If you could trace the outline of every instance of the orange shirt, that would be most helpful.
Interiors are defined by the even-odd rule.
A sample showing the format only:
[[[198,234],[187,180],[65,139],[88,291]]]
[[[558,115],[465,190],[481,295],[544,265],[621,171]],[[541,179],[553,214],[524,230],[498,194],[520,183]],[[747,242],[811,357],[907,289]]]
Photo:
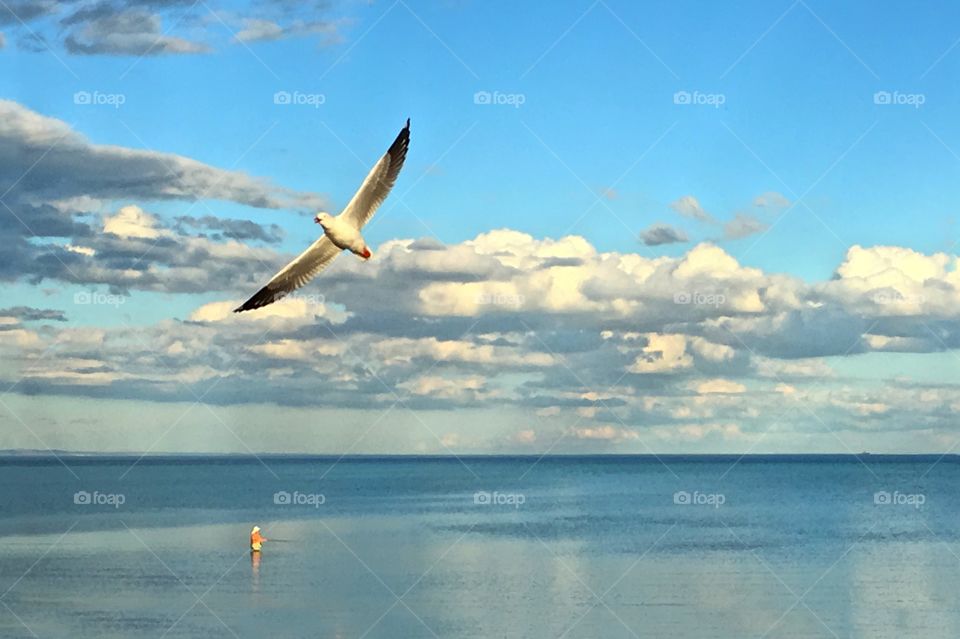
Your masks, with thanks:
[[[256,550],[260,550],[262,542],[267,540],[260,534],[259,530],[251,533],[250,538],[250,544],[252,549]]]

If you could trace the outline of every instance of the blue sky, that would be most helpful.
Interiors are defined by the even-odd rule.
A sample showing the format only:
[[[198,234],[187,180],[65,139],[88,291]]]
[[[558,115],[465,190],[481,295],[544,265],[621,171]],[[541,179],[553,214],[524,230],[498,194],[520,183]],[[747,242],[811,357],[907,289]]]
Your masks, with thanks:
[[[334,2],[327,5],[154,3],[149,0],[63,4],[30,0],[10,5],[28,19],[0,18],[0,98],[63,124],[92,143],[184,157],[211,167],[265,179],[275,188],[312,196],[295,205],[257,208],[238,198],[197,194],[174,198],[95,196],[89,216],[106,220],[124,206],[137,206],[167,229],[179,215],[212,216],[280,226],[284,238],[263,248],[282,256],[299,252],[316,235],[308,203],[323,197],[337,213],[408,116],[412,119],[412,149],[399,183],[364,234],[374,248],[397,239],[433,238],[452,248],[496,229],[512,229],[540,241],[579,236],[597,252],[683,262],[700,243],[718,247],[746,273],[790,278],[803,302],[859,322],[864,345],[878,323],[886,331],[881,353],[852,340],[828,353],[811,343],[810,352],[845,377],[893,380],[902,372],[929,385],[956,369],[948,302],[892,284],[869,255],[847,271],[865,296],[885,285],[924,300],[907,314],[921,324],[902,326],[904,312],[873,314],[844,303],[850,292],[827,290],[854,247],[892,246],[928,257],[956,254],[960,127],[957,123],[959,46],[955,3],[751,2],[730,6],[699,3],[569,2]],[[65,279],[8,269],[4,279],[18,306],[63,311],[68,321],[49,329],[166,331],[164,322],[190,319],[203,305],[243,296],[247,280],[206,291],[123,284],[106,273]],[[636,332],[646,335],[682,335],[706,339],[716,323],[750,310],[747,306],[694,328],[677,317],[637,310]],[[158,400],[143,390],[43,388],[38,378],[37,393],[94,395],[103,401]],[[109,290],[125,297],[121,306],[72,304],[72,291]],[[897,252],[888,265],[922,288],[931,276]],[[320,278],[309,287],[326,295],[331,309],[357,313],[344,289],[328,290]],[[641,233],[660,223],[688,241],[645,246]],[[810,327],[801,302],[787,315],[767,317],[772,324]],[[277,92],[321,96],[319,106],[274,103]],[[77,93],[122,97],[122,106],[76,104]],[[552,326],[555,309],[528,309],[522,320]],[[618,429],[646,427],[638,415],[623,413],[612,424]],[[679,213],[681,198],[693,198],[704,220]],[[523,402],[510,402],[504,421],[524,422]],[[511,388],[518,382],[479,372],[487,385]],[[919,447],[942,446],[944,432],[930,432]],[[890,345],[889,338],[934,340],[922,346]],[[477,104],[477,92],[489,94],[509,104]],[[434,315],[428,306],[405,309],[413,318]],[[479,392],[470,409],[496,407]],[[608,323],[624,328],[622,302]],[[27,167],[10,164],[8,186]],[[952,287],[950,264],[935,278]],[[847,335],[823,319],[827,336]],[[919,379],[930,369],[944,372],[937,380]],[[574,323],[578,330],[598,333],[602,327]],[[31,244],[64,244],[54,235]],[[677,383],[666,378],[657,389],[661,394]],[[796,447],[801,439],[785,437],[782,447]],[[477,449],[497,447],[479,436]],[[946,332],[925,337],[929,325]],[[602,285],[580,284],[587,293]],[[265,403],[285,401],[267,394]]]

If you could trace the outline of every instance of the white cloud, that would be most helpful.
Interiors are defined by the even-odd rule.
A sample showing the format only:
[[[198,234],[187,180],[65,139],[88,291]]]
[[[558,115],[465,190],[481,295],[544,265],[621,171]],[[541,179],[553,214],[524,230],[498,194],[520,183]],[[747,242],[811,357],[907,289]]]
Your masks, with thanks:
[[[656,246],[668,244],[681,243],[689,241],[687,234],[681,229],[666,224],[656,223],[641,232],[640,239],[645,246]]]
[[[758,207],[768,209],[782,209],[790,206],[790,201],[783,195],[781,193],[770,191],[757,196],[754,200],[753,204]]]
[[[280,25],[273,21],[258,19],[245,19],[243,28],[236,33],[235,37],[238,42],[249,42],[265,40],[274,40],[281,39],[284,34],[284,29]]]
[[[192,312],[190,316],[191,321],[206,322],[225,322],[237,324],[258,324],[266,322],[287,321],[294,324],[312,323],[316,317],[325,317],[336,323],[342,323],[346,318],[345,314],[322,303],[315,302],[307,297],[289,296],[255,312],[237,313],[232,312],[243,300],[213,302],[205,304]]]
[[[39,114],[14,101],[0,99],[0,146],[9,150],[0,156],[0,172],[19,176],[32,167],[28,179],[22,180],[6,195],[7,202],[26,201],[58,202],[80,197],[95,200],[125,199],[130,200],[221,199],[261,208],[279,208],[291,206],[322,208],[327,200],[314,194],[295,193],[237,171],[219,169],[180,155],[108,145],[93,144],[64,121]]]
[[[537,436],[536,431],[530,429],[526,429],[518,432],[513,436],[513,440],[518,443],[523,444],[531,444],[537,441]]]
[[[158,227],[156,218],[134,205],[128,205],[119,209],[115,215],[104,217],[103,231],[125,238],[144,238],[153,239],[161,236],[161,231]]]
[[[837,269],[837,278],[820,286],[823,292],[836,301],[841,302],[860,312],[894,317],[927,315],[937,317],[952,316],[960,312],[960,272],[956,256],[943,253],[923,254],[908,248],[893,246],[862,247],[856,244],[848,250],[844,261]]]
[[[295,20],[286,25],[282,25],[275,21],[255,18],[247,18],[242,21],[243,26],[236,34],[235,39],[240,42],[274,41],[290,37],[297,37],[318,34],[327,36],[327,43],[338,42],[337,25],[331,22]]]
[[[312,361],[320,357],[339,357],[346,351],[346,345],[341,342],[326,340],[319,340],[301,341],[289,339],[284,339],[256,345],[249,347],[249,351],[273,358],[306,361]]]
[[[697,442],[715,434],[726,440],[737,439],[743,437],[743,433],[739,425],[735,424],[682,424],[670,428],[660,427],[653,429],[653,433],[661,440],[670,441],[678,441]]]
[[[629,368],[630,372],[643,374],[650,373],[667,373],[685,369],[691,367],[693,363],[692,357],[686,353],[686,339],[684,335],[668,334],[652,334],[647,335],[648,343]]]
[[[417,410],[467,410],[495,397],[498,410],[522,413],[515,423],[484,435],[460,435],[459,444],[483,449],[485,436],[498,447],[553,441],[562,433],[587,448],[629,439],[652,428],[663,442],[708,442],[752,436],[785,401],[804,401],[842,428],[905,429],[904,412],[908,407],[931,432],[945,427],[950,405],[960,403],[960,394],[939,393],[934,403],[902,389],[856,389],[831,397],[817,389],[830,375],[832,390],[843,380],[826,362],[849,353],[932,350],[928,319],[946,344],[960,344],[960,327],[949,312],[958,309],[955,257],[892,247],[852,248],[831,281],[812,283],[743,265],[721,247],[705,242],[675,257],[648,258],[635,253],[599,252],[582,237],[540,238],[503,228],[457,244],[403,238],[380,245],[369,263],[344,256],[319,278],[282,302],[247,314],[231,311],[263,282],[248,271],[263,261],[267,276],[288,257],[275,249],[180,233],[163,216],[129,204],[111,210],[93,230],[68,239],[81,253],[64,247],[62,235],[52,242],[81,274],[107,286],[127,285],[135,298],[141,290],[176,293],[184,283],[205,283],[211,268],[219,268],[222,293],[201,285],[195,310],[183,322],[171,319],[149,326],[96,328],[46,324],[31,331],[20,315],[0,312],[0,369],[13,383],[23,369],[30,392],[190,401],[189,391],[178,385],[224,379],[207,399],[213,404],[244,404],[255,399],[280,405],[378,411],[404,395]],[[872,299],[877,289],[923,295],[899,315]],[[115,257],[141,253],[157,241],[165,259],[138,271]],[[53,277],[68,303],[74,291],[68,278]],[[804,432],[811,425],[783,423],[783,432]],[[49,364],[37,361],[47,347]],[[35,127],[40,138],[51,128]],[[572,426],[579,417],[591,425]]]
[[[639,434],[632,430],[605,425],[607,426],[585,427],[573,429],[572,433],[575,438],[583,440],[598,440],[616,442],[639,439]]]
[[[385,339],[375,344],[372,350],[387,363],[409,362],[416,358],[425,358],[436,361],[459,362],[491,365],[524,366],[534,366],[538,367],[555,365],[554,359],[550,354],[538,352],[525,352],[516,348],[478,344],[464,340],[440,340],[432,337],[417,339],[405,338]]]
[[[496,394],[486,392],[486,379],[478,375],[470,376],[445,377],[427,374],[399,383],[397,386],[415,395],[443,399],[474,399],[491,397]]]
[[[740,394],[746,392],[746,386],[740,383],[720,378],[716,378],[694,384],[694,388],[698,394]]]
[[[67,250],[71,252],[90,257],[96,255],[96,250],[90,247],[73,245],[74,244],[67,244],[63,246]]]
[[[765,231],[769,225],[753,216],[743,213],[738,213],[735,217],[724,224],[724,237],[728,239],[741,239]]]
[[[704,222],[712,222],[713,218],[709,213],[704,210],[697,198],[691,195],[685,195],[670,204],[671,208],[682,216]]]
[[[715,362],[720,362],[732,359],[736,353],[735,349],[727,345],[713,343],[701,337],[694,337],[690,339],[690,345],[694,353],[707,360]]]
[[[167,54],[193,54],[210,52],[210,48],[206,44],[170,35],[163,29],[161,16],[140,10],[119,10],[105,15],[101,15],[84,21],[67,35],[64,41],[66,49],[71,53],[81,55],[116,55],[147,56]]]
[[[752,356],[751,361],[758,375],[765,378],[829,378],[835,375],[834,371],[822,358],[812,358],[793,360],[783,360],[756,356]]]

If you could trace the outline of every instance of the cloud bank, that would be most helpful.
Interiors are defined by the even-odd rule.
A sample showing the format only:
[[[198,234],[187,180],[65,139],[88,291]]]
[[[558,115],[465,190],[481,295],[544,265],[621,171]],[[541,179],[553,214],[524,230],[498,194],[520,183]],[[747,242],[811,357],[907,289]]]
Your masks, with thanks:
[[[503,227],[449,245],[432,238],[403,238],[382,243],[369,263],[343,255],[321,277],[279,304],[243,316],[229,312],[292,256],[278,248],[283,232],[274,225],[189,211],[193,203],[219,200],[262,209],[323,206],[320,195],[290,191],[269,181],[172,154],[95,144],[63,123],[6,100],[0,103],[0,279],[19,290],[44,291],[44,305],[9,302],[0,313],[0,379],[22,397],[96,399],[104,407],[127,401],[165,405],[197,402],[216,407],[271,406],[277,411],[339,411],[338,415],[371,417],[402,406],[425,416],[494,413],[511,424],[503,431],[485,417],[481,433],[441,432],[447,444],[475,451],[537,451],[555,445],[561,450],[646,450],[659,447],[753,450],[767,437],[832,443],[830,450],[845,450],[845,440],[894,442],[901,433],[932,447],[949,440],[960,394],[950,381],[896,377],[890,358],[936,353],[949,356],[960,344],[960,280],[956,255],[892,246],[850,246],[828,280],[813,282],[744,265],[719,243],[699,242],[675,257],[600,250],[582,236],[540,237]],[[124,313],[156,298],[190,302],[191,311],[160,314],[165,319],[129,326]],[[884,357],[889,377],[852,374],[836,364]],[[652,246],[680,235],[673,228],[653,226],[647,239]],[[674,207],[703,222],[708,215],[692,197]],[[754,202],[761,209],[788,207],[786,200],[766,193]]]

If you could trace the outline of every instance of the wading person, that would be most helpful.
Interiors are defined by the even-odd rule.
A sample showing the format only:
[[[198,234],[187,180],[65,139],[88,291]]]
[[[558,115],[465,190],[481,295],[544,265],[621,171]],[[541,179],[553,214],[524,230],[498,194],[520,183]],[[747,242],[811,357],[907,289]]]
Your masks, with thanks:
[[[252,552],[259,552],[262,547],[262,543],[268,541],[267,539],[260,534],[260,526],[254,526],[250,534],[250,548]]]

